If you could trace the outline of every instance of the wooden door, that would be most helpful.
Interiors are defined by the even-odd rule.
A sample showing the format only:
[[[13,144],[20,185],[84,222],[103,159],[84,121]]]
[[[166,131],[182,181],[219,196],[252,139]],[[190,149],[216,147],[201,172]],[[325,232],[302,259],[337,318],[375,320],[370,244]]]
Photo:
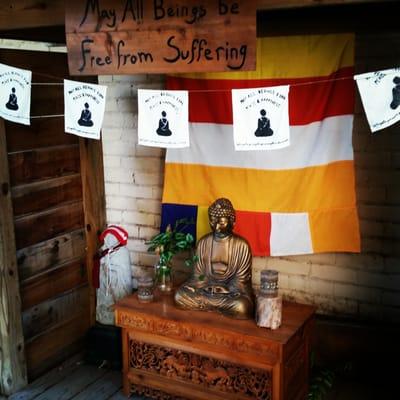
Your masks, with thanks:
[[[0,62],[17,67],[33,70],[31,114],[31,126],[4,121],[15,234],[15,239],[22,309],[22,319],[28,376],[31,380],[77,351],[83,349],[85,332],[94,320],[94,292],[87,282],[91,272],[93,255],[97,248],[96,235],[104,226],[105,217],[104,206],[103,171],[101,145],[98,141],[83,139],[64,133],[63,77],[67,77],[67,60],[64,54],[12,51],[1,50]],[[45,117],[49,115],[61,115],[58,117]]]

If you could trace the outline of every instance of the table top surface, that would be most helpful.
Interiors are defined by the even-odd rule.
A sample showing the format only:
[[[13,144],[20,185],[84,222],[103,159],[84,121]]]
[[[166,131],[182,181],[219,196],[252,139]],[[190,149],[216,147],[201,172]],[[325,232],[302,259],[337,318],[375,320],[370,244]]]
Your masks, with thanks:
[[[271,340],[284,344],[310,319],[312,318],[315,312],[315,307],[307,305],[283,301],[282,318],[282,324],[280,328],[273,330],[256,326],[255,319],[245,320],[240,320],[227,317],[219,313],[215,312],[184,310],[180,309],[175,306],[172,294],[164,295],[156,293],[153,302],[145,303],[138,302],[137,294],[133,294],[122,299],[115,305],[116,312],[124,312],[150,318],[162,319],[184,324],[188,324],[194,326],[208,327],[212,330],[223,331],[229,331],[244,335]]]

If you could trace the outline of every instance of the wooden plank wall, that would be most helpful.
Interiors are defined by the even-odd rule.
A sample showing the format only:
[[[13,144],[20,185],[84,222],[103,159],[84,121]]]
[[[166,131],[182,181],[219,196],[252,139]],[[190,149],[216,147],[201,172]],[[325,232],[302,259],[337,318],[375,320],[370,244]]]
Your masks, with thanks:
[[[86,237],[81,169],[80,141],[76,136],[64,134],[64,117],[31,119],[31,127],[6,121],[5,126],[11,189],[14,217],[16,251],[20,280],[20,289],[22,304],[22,317],[29,379],[34,378],[83,347],[83,340],[90,323],[89,291],[87,269]],[[32,96],[31,116],[63,114],[63,93],[62,78],[67,75],[66,55],[27,52],[1,51],[0,61],[7,64],[33,70],[33,83],[58,83],[54,85],[33,85]]]
[[[19,292],[18,275],[14,235],[14,228],[12,218],[12,205],[11,201],[6,144],[4,121],[0,118],[0,236],[0,347],[0,399],[2,394],[11,394],[26,385],[27,381],[25,356],[24,349],[24,340],[21,323],[21,301]]]

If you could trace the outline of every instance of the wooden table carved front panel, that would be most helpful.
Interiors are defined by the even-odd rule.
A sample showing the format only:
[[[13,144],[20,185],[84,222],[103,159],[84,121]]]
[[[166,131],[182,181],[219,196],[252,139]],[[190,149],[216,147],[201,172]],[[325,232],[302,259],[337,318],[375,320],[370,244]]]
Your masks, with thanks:
[[[135,294],[120,301],[116,306],[116,317],[117,325],[122,327],[123,342],[124,380],[124,391],[126,395],[134,393],[158,399],[173,399],[224,400],[228,399],[296,400],[305,399],[307,391],[309,340],[314,311],[313,307],[291,303],[284,303],[282,327],[274,331],[259,327],[251,320],[244,321],[231,319],[215,313],[184,311],[176,308],[170,296],[159,297],[155,302],[147,304],[139,303]]]

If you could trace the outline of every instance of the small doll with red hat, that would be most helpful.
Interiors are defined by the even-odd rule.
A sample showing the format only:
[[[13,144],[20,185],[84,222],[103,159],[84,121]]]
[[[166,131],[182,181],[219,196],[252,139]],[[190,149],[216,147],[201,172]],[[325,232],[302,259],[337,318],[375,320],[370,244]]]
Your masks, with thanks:
[[[96,316],[96,320],[100,323],[114,326],[115,322],[113,305],[120,299],[132,293],[133,288],[132,283],[132,275],[129,252],[126,246],[128,238],[128,234],[121,226],[111,225],[104,230],[100,236],[100,240],[103,244],[100,256],[99,279],[97,293]]]

